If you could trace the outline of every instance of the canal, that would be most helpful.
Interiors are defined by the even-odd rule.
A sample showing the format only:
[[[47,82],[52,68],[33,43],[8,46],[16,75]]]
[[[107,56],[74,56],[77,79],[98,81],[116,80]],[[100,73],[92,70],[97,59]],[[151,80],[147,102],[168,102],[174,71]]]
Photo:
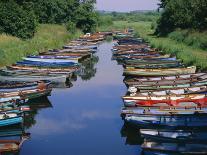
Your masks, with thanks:
[[[126,88],[123,82],[123,77],[122,75],[123,71],[122,66],[118,66],[116,62],[111,60],[112,54],[111,52],[112,44],[107,42],[100,45],[98,51],[95,55],[96,55],[97,64],[93,65],[91,69],[86,72],[88,72],[87,76],[79,76],[76,81],[72,82],[73,84],[72,88],[58,89],[54,89],[48,100],[52,103],[46,108],[38,109],[34,115],[34,119],[30,124],[27,131],[31,133],[31,138],[23,144],[20,154],[23,155],[44,155],[48,154],[53,155],[110,155],[136,155],[140,154],[140,147],[138,147],[139,139],[136,131],[132,131],[125,126],[120,116],[120,110],[123,104],[122,101],[121,96],[125,94]]]

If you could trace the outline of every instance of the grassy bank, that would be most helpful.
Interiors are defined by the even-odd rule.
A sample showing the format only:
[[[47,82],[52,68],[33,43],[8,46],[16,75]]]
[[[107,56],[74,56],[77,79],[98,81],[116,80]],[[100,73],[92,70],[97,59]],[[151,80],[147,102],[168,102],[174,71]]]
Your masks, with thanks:
[[[179,41],[172,37],[157,37],[153,35],[154,30],[151,29],[152,25],[152,22],[134,22],[116,21],[111,27],[107,29],[121,29],[129,27],[133,27],[139,36],[143,38],[147,41],[154,47],[158,48],[164,52],[173,54],[177,56],[179,58],[183,60],[186,65],[195,65],[199,67],[201,68],[199,69],[206,70],[207,68],[207,51],[204,50],[194,45],[192,46],[187,45],[184,41]]]
[[[80,36],[80,32],[78,32],[74,34],[69,34],[66,29],[65,26],[61,25],[57,25],[41,24],[43,25],[39,25],[38,29],[33,39],[24,41],[19,39],[19,38],[14,37],[5,35],[0,35],[0,66],[7,65],[8,65],[15,62],[19,60],[24,56],[31,54],[36,54],[41,51],[45,51],[49,49],[57,48],[61,48],[65,43],[74,38],[76,38]]]

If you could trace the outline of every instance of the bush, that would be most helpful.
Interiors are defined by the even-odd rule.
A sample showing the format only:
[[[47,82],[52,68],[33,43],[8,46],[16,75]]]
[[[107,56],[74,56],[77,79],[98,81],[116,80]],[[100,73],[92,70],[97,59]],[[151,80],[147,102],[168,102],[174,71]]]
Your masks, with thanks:
[[[12,0],[8,0],[10,1],[6,1],[0,2],[0,33],[5,32],[5,33],[25,39],[33,37],[36,30],[36,25],[37,27],[35,16],[33,12],[25,10],[21,7],[15,2]]]
[[[73,34],[76,32],[76,24],[70,21],[66,23],[66,27],[67,31]]]

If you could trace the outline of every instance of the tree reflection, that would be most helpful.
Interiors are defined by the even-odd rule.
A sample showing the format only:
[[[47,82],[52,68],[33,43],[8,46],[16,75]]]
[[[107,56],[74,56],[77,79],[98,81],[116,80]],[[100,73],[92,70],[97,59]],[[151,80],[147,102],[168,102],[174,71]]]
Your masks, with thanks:
[[[84,81],[87,81],[91,79],[93,77],[94,77],[97,71],[97,68],[96,70],[95,66],[98,62],[99,61],[99,57],[98,56],[94,56],[94,54],[90,59],[82,62],[81,64],[81,68],[79,74],[78,72],[78,76]]]

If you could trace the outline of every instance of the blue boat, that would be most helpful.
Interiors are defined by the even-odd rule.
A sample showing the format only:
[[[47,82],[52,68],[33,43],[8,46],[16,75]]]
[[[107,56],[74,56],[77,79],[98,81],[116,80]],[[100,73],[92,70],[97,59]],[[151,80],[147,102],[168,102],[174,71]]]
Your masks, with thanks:
[[[5,114],[0,114],[0,127],[15,125],[23,123],[23,118],[20,114],[16,113],[7,113],[9,114],[3,113]]]
[[[156,129],[160,128],[173,129],[192,129],[207,128],[207,114],[197,113],[199,114],[188,114],[170,115],[159,115],[151,114],[133,115],[130,114],[125,116],[125,122],[137,127],[143,127],[147,129]]]
[[[71,62],[69,63],[56,63],[42,62],[37,62],[25,60],[23,61],[15,63],[18,65],[23,65],[34,66],[38,66],[42,67],[40,66],[55,67],[63,67],[74,66],[78,66],[78,64],[76,63]]]

